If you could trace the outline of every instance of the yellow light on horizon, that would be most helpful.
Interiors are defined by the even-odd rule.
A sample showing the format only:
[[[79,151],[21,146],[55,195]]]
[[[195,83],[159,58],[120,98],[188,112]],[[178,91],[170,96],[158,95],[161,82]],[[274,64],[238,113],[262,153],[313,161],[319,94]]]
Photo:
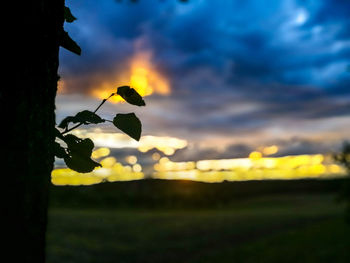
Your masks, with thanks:
[[[254,151],[249,154],[249,158],[255,160],[262,158],[262,156],[261,152],[255,151]]]
[[[104,158],[104,159],[100,161],[100,163],[102,166],[103,167],[109,168],[113,167],[113,166],[116,162],[117,161],[115,157],[108,157]]]
[[[335,164],[330,156],[321,154],[274,157],[263,157],[263,149],[259,148],[260,151],[255,151],[251,152],[248,158],[219,159],[213,160],[186,161],[178,162],[170,160],[171,156],[163,157],[157,152],[152,154],[152,160],[159,161],[153,165],[154,172],[147,175],[153,178],[190,180],[208,182],[238,181],[249,180],[286,180],[308,178],[329,178],[346,175],[345,168]],[[97,168],[89,173],[81,174],[66,168],[53,170],[51,178],[52,183],[56,185],[84,185],[95,184],[108,181],[108,182],[138,180],[145,178],[142,167],[135,155],[130,155],[125,158],[128,165],[121,165],[114,156],[109,156],[110,152],[109,148],[105,147],[101,147],[93,151],[92,158],[103,158],[99,161],[103,168]],[[141,138],[140,142],[131,145],[134,148],[144,148],[146,152],[151,149],[155,148],[164,152],[165,148],[177,149],[187,146],[187,141],[169,137],[146,136]],[[96,138],[90,135],[90,133],[85,134],[81,129],[77,131],[79,137],[93,137],[95,142]],[[117,136],[121,143],[127,145],[129,138],[123,137]],[[111,138],[116,135],[109,134],[106,138]]]
[[[330,163],[324,164],[324,156],[320,154],[312,155],[304,155],[277,157],[262,157],[260,152],[253,152],[249,158],[228,159],[208,160],[201,160],[196,162],[194,166],[189,162],[173,162],[165,157],[161,158],[154,166],[155,171],[152,178],[167,179],[183,179],[206,182],[221,182],[225,180],[229,181],[262,180],[273,180],[271,179],[286,180],[308,178],[326,178],[346,175],[345,169],[335,164]]]
[[[104,158],[100,163],[104,166],[101,168],[97,168],[89,173],[79,173],[67,168],[62,168],[53,170],[51,176],[51,182],[55,185],[86,185],[97,184],[106,181],[110,182],[119,181],[124,181],[139,180],[144,178],[141,165],[136,164],[132,167],[128,166],[124,166],[116,161],[116,158],[111,156]]]

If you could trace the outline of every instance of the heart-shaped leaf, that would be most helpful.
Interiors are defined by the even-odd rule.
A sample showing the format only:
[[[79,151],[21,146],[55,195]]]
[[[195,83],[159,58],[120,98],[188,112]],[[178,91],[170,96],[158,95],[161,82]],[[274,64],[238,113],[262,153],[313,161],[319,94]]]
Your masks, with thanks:
[[[64,140],[68,147],[68,153],[71,155],[77,155],[75,154],[81,155],[86,157],[90,157],[92,153],[94,146],[94,144],[92,140],[88,138],[84,139],[81,139],[74,135],[70,134],[64,136]]]
[[[64,160],[68,168],[69,167],[71,169],[80,173],[87,173],[92,171],[97,167],[101,167],[101,164],[98,163],[92,160],[91,158],[83,156],[77,154],[73,154],[64,158]]]
[[[63,129],[67,129],[70,122],[71,123],[75,123],[92,124],[96,124],[104,122],[105,120],[103,119],[95,113],[87,110],[85,110],[83,111],[78,113],[74,116],[69,116],[63,119],[59,125],[57,126]]]
[[[140,121],[136,116],[134,113],[129,113],[127,114],[118,114],[114,117],[113,122],[114,125],[119,129],[134,139],[138,141],[140,141],[139,140],[141,136],[142,125]]]
[[[119,95],[127,102],[130,104],[138,106],[144,106],[146,105],[140,94],[134,89],[129,87],[130,86],[122,86],[118,88],[117,93]]]
[[[87,110],[84,110],[84,111],[77,113],[75,117],[77,122],[80,122],[86,124],[96,124],[104,122],[104,120],[99,116],[95,113]]]
[[[85,173],[90,172],[95,168],[101,165],[91,159],[91,155],[94,147],[94,144],[92,140],[88,138],[84,139],[79,138],[76,136],[71,134],[67,134],[69,135],[64,136],[64,141],[68,146],[67,150],[67,154],[64,156],[64,160],[67,166],[71,169],[81,173]]]

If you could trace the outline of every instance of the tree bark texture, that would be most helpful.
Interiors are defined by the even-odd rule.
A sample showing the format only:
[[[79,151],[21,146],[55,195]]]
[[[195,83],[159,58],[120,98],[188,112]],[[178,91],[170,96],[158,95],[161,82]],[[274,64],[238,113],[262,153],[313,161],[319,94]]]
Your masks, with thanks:
[[[5,11],[11,11],[11,21],[4,26],[10,31],[6,39],[6,48],[2,50],[9,55],[5,65],[9,74],[5,73],[6,87],[1,88],[0,97],[1,110],[6,120],[2,127],[5,150],[2,155],[2,159],[5,165],[3,177],[4,201],[5,205],[4,216],[7,221],[4,238],[5,244],[5,253],[10,258],[2,257],[6,262],[45,262],[45,237],[47,221],[48,194],[51,172],[53,168],[54,157],[52,151],[52,144],[55,139],[53,129],[55,125],[55,100],[58,76],[59,33],[63,26],[63,16],[64,0],[35,0],[31,1],[11,1],[11,7]]]

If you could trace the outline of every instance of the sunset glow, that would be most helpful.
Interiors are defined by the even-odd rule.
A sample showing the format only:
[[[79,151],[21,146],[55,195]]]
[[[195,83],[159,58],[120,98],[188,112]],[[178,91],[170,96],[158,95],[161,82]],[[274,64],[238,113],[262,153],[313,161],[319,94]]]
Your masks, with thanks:
[[[127,0],[117,5],[90,1],[90,6],[72,2],[82,26],[81,30],[74,29],[69,32],[75,41],[82,46],[82,56],[78,58],[62,52],[60,62],[61,68],[56,112],[57,122],[84,110],[94,110],[101,100],[116,93],[118,87],[127,85],[135,89],[145,99],[146,107],[137,107],[126,104],[120,96],[113,96],[97,112],[106,121],[100,125],[83,125],[71,132],[79,138],[91,138],[96,148],[91,158],[103,164],[103,168],[96,169],[91,175],[104,180],[134,178],[134,173],[144,173],[145,178],[183,179],[210,182],[245,180],[317,178],[328,178],[344,174],[344,169],[330,157],[341,150],[342,143],[349,140],[350,129],[349,92],[350,75],[348,71],[350,61],[348,37],[342,30],[348,28],[347,1],[287,1],[275,1],[267,6],[264,2],[256,1],[242,5],[231,1],[162,1],[154,7],[143,0],[131,5]],[[140,140],[136,141],[124,134],[110,123],[117,114],[134,112],[143,125]],[[110,176],[114,166],[123,165],[127,177]],[[237,9],[241,15],[237,17],[231,11]],[[65,165],[62,160],[55,166],[61,168]],[[99,18],[96,10],[104,10]],[[113,105],[108,102],[124,104]]]
[[[129,65],[130,63],[129,69],[122,73],[118,73],[118,75],[111,82],[101,81],[100,85],[92,91],[92,95],[97,98],[102,99],[107,98],[111,94],[115,92],[117,87],[120,86],[128,85],[135,89],[142,97],[148,96],[154,93],[162,95],[169,95],[171,90],[170,89],[170,85],[167,79],[161,74],[156,70],[152,63],[152,51],[140,51],[135,54],[130,60]],[[113,96],[108,100],[114,103],[125,101],[119,96]]]
[[[288,156],[280,157],[262,157],[261,153],[257,152],[252,152],[248,158],[242,158],[192,161],[182,162],[173,162],[167,157],[157,158],[152,154],[153,161],[157,161],[153,167],[153,172],[146,175],[142,172],[143,168],[136,156],[130,155],[125,158],[126,165],[121,164],[115,157],[103,155],[110,150],[107,148],[98,148],[92,154],[99,160],[103,168],[97,168],[92,173],[81,174],[68,169],[57,169],[52,172],[52,183],[56,185],[84,185],[95,184],[105,182],[138,180],[146,178],[151,178],[171,180],[172,179],[189,180],[213,183],[213,182],[234,181],[261,180],[283,180],[313,178],[319,178],[317,179],[345,176],[346,173],[344,168],[334,163],[330,157],[321,154]]]
[[[257,180],[276,179],[281,180],[311,178],[330,178],[345,175],[345,168],[333,163],[324,156],[320,154],[312,155],[303,155],[279,157],[262,157],[256,152],[252,152],[248,158],[225,159],[219,160],[203,160],[196,162],[173,162],[166,158],[160,159],[159,163],[154,165],[155,172],[152,178],[165,179],[182,179],[206,182],[240,181],[251,180]]]

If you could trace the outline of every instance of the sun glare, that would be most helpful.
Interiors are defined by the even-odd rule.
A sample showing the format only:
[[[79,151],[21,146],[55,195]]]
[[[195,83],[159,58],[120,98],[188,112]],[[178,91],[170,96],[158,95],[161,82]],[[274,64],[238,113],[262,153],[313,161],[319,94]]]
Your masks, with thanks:
[[[116,78],[109,82],[102,82],[97,88],[92,91],[92,95],[97,98],[102,99],[107,98],[111,94],[116,91],[117,86],[128,85],[135,89],[141,96],[148,96],[155,93],[162,95],[168,95],[171,91],[169,82],[155,67],[152,62],[152,52],[148,51],[140,51],[135,54],[130,60],[129,64],[129,68],[125,72],[119,73],[121,72],[116,73]],[[115,104],[124,100],[119,96],[114,96],[109,100]]]

